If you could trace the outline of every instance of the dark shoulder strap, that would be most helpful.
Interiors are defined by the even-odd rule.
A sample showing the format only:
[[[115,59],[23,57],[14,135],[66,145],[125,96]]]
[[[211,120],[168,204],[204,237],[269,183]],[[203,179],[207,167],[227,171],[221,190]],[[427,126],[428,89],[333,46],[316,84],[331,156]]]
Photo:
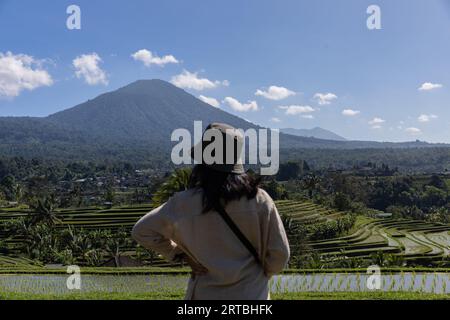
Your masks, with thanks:
[[[216,205],[215,209],[227,224],[229,227],[241,242],[253,256],[258,264],[262,265],[261,261],[258,254],[256,250],[250,242],[230,217],[224,208],[220,205]]]

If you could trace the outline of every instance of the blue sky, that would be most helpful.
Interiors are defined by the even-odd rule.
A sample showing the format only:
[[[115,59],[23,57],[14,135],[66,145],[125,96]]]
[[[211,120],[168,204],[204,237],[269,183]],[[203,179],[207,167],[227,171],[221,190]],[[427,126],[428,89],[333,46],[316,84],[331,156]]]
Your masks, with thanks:
[[[142,0],[126,1],[50,1],[0,0],[0,116],[44,116],[70,107],[139,79],[158,78],[173,82],[198,97],[214,98],[222,109],[264,126],[277,127],[311,128],[317,126],[331,130],[349,139],[388,141],[423,140],[435,142],[450,142],[450,1],[440,0],[374,0],[316,1],[282,0],[213,1],[209,0],[146,1]],[[68,30],[66,26],[66,8],[74,3],[81,8],[81,30]],[[368,30],[366,8],[373,3],[381,8],[381,30]]]

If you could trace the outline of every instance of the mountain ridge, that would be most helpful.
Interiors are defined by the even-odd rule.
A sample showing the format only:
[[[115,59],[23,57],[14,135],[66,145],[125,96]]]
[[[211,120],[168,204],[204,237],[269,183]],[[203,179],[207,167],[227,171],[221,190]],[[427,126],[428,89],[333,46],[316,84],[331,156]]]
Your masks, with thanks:
[[[81,128],[100,136],[123,140],[125,132],[128,140],[130,138],[140,141],[149,141],[157,139],[166,139],[175,128],[192,128],[194,120],[201,120],[204,126],[218,118],[239,127],[252,127],[250,123],[240,118],[213,107],[199,100],[185,91],[178,88],[167,82],[153,79],[155,80],[139,80],[116,90],[99,96],[84,103],[48,116],[47,119],[52,122],[68,128]]]
[[[0,153],[9,156],[40,157],[56,159],[121,159],[138,158],[142,159],[160,157],[160,161],[166,161],[174,142],[170,141],[171,132],[177,128],[185,128],[192,131],[194,120],[201,120],[204,127],[212,122],[224,122],[245,130],[249,128],[262,128],[257,125],[205,103],[189,93],[163,80],[154,79],[150,80],[139,80],[113,91],[107,92],[87,101],[45,117],[0,117]],[[411,148],[450,146],[445,144],[431,144],[419,141],[397,143],[364,141],[331,140],[297,136],[280,133],[280,149],[316,149]]]
[[[347,141],[347,139],[329,130],[324,129],[320,127],[315,127],[311,129],[284,128],[280,129],[280,132],[297,136],[310,137],[327,140],[346,141]]]

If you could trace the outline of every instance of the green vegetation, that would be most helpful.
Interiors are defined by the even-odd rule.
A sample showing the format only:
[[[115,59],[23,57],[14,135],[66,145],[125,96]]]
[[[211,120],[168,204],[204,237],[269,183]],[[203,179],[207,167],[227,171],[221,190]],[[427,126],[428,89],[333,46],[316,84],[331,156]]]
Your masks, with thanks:
[[[81,273],[87,275],[188,275],[192,272],[189,268],[176,266],[174,267],[167,267],[123,267],[119,268],[115,267],[81,267]],[[4,265],[0,266],[0,274],[24,274],[47,275],[51,274],[60,275],[67,275],[66,268],[62,267],[45,267],[34,265]],[[365,274],[367,270],[366,268],[337,268],[315,269],[301,269],[287,268],[281,273],[285,275],[302,275],[339,273],[340,274],[350,274],[354,273]],[[450,268],[428,267],[381,267],[380,269],[382,274],[411,273],[450,273]]]
[[[62,295],[58,294],[41,294],[19,293],[4,293],[0,292],[0,300],[179,300],[183,299],[185,294],[184,290],[178,290],[180,291],[170,293],[164,292],[137,293],[115,292],[111,293],[103,292],[75,293],[66,294]]]
[[[412,287],[404,288],[406,279],[416,279],[423,282],[419,287],[439,293],[447,291],[448,281],[431,276],[439,272],[447,276],[450,269],[449,178],[446,174],[422,175],[404,175],[386,165],[371,163],[344,171],[334,170],[313,170],[306,161],[283,163],[278,176],[263,179],[262,186],[275,200],[291,244],[291,258],[283,276],[295,278],[294,286],[298,292],[280,293],[281,281],[276,279],[272,299],[439,299],[448,296],[409,292],[392,292],[399,288],[411,291]],[[0,164],[0,202],[4,204],[0,211],[0,275],[15,277],[37,276],[41,280],[46,277],[67,277],[64,265],[79,264],[83,275],[109,277],[105,283],[112,286],[121,278],[120,290],[109,294],[92,289],[88,292],[60,294],[49,289],[48,294],[32,290],[39,283],[30,283],[31,292],[0,290],[0,299],[181,299],[184,295],[185,280],[191,270],[180,265],[166,262],[156,253],[138,246],[130,237],[131,229],[138,219],[156,206],[162,204],[175,192],[186,190],[190,169],[186,168],[163,174],[139,169],[128,163],[103,165],[83,164],[66,164],[53,167],[45,162],[18,159]],[[383,287],[389,292],[352,292],[365,289],[360,286],[366,275],[366,267],[376,264],[380,266],[382,274],[387,276]],[[158,279],[150,293],[144,289],[134,290],[141,283],[138,278],[148,276]],[[26,291],[28,284],[18,280],[17,285]],[[333,285],[350,292],[334,292]],[[420,273],[427,273],[426,279]]]
[[[449,266],[450,226],[440,221],[448,216],[441,206],[440,216],[432,212],[423,219],[412,219],[402,215],[393,214],[387,217],[378,218],[378,212],[367,208],[364,204],[357,205],[348,199],[359,198],[354,193],[368,183],[365,178],[334,173],[331,177],[309,173],[308,166],[304,162],[301,166],[287,165],[283,175],[294,174],[293,179],[283,183],[272,180],[264,181],[264,186],[276,193],[274,198],[296,198],[275,201],[282,217],[290,240],[292,256],[289,266],[293,268],[362,268],[374,264],[384,267],[428,266],[441,267]],[[182,169],[174,172],[154,191],[153,204],[125,205],[108,208],[95,207],[69,208],[58,208],[60,204],[54,194],[41,198],[31,197],[30,207],[6,208],[0,214],[0,237],[2,244],[0,251],[0,265],[12,265],[75,264],[97,267],[109,262],[119,266],[123,256],[131,258],[127,263],[150,266],[173,267],[155,253],[137,246],[130,238],[130,229],[138,219],[157,205],[167,200],[170,195],[186,188],[190,170]],[[447,187],[446,181],[437,176],[413,180],[382,177],[370,183],[378,188],[403,189],[414,186],[415,190],[424,189],[425,200],[440,203],[443,192],[434,190]],[[4,190],[10,190],[11,197],[24,192],[13,179],[9,178],[3,182]],[[384,191],[380,193],[375,189],[372,196],[387,199]],[[126,167],[113,169],[129,173],[131,168]],[[331,194],[327,190],[330,182],[334,190]],[[400,196],[392,195],[391,199],[404,199]],[[386,187],[386,183],[396,186]],[[384,171],[389,170],[385,165]],[[30,193],[26,187],[26,194]]]
[[[391,219],[378,219],[355,215],[329,209],[309,201],[280,200],[276,202],[280,213],[284,218],[286,227],[294,253],[290,263],[290,267],[313,268],[324,268],[363,267],[373,263],[383,266],[403,266],[426,265],[443,266],[447,264],[449,234],[450,226],[437,223],[417,220]],[[138,218],[150,210],[152,206],[139,206],[107,209],[98,209],[92,208],[55,210],[43,215],[34,226],[32,222],[36,214],[23,210],[10,210],[0,214],[0,222],[3,226],[2,233],[6,247],[0,253],[0,265],[20,265],[48,263],[77,264],[92,266],[100,266],[110,258],[116,258],[122,255],[129,256],[143,264],[154,266],[171,266],[154,254],[137,246],[130,240],[129,231]]]
[[[450,300],[450,295],[434,294],[414,292],[297,292],[289,293],[271,294],[271,300]],[[184,298],[185,292],[181,290],[177,292],[167,293],[162,292],[142,293],[108,293],[102,292],[74,293],[62,295],[52,294],[34,294],[12,293],[0,293],[0,300],[180,300]]]
[[[158,189],[154,194],[152,198],[152,202],[155,207],[159,206],[166,202],[171,196],[177,192],[183,191],[188,188],[189,180],[190,175],[192,171],[188,168],[182,169],[176,169]]]
[[[132,256],[137,263],[148,263],[152,265],[168,265],[154,253],[137,246],[130,237],[131,228],[137,220],[152,208],[148,206],[140,206],[97,210],[93,208],[70,210],[52,210],[48,207],[46,211],[52,211],[44,214],[23,210],[0,213],[0,233],[3,237],[6,247],[0,255],[0,264],[14,264],[14,257],[19,258],[23,256],[36,261],[35,264],[55,263],[60,264],[76,264],[92,266],[99,266],[111,259],[115,260],[116,265],[120,265],[121,256]],[[19,259],[17,265],[23,265],[23,261]]]
[[[115,267],[81,267],[80,269],[82,274],[87,275],[189,275],[191,271],[187,268],[183,267],[123,267],[119,268]],[[67,275],[66,268],[62,267],[45,267],[33,265],[10,265],[8,266],[4,265],[0,267],[0,274],[15,274],[38,275]]]
[[[270,297],[275,300],[450,300],[450,295],[433,294],[414,292],[297,292],[293,293],[274,294]]]

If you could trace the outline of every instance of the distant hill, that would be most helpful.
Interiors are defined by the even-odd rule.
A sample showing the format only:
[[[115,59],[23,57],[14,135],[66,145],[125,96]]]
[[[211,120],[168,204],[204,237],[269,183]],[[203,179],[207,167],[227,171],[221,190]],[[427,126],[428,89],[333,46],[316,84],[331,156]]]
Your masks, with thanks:
[[[321,127],[314,127],[316,128],[308,129],[302,129],[286,128],[280,129],[280,133],[281,132],[292,135],[306,137],[311,137],[315,138],[329,140],[344,141],[348,140],[328,130],[320,128]]]
[[[44,117],[0,117],[0,156],[10,156],[37,157],[58,160],[92,160],[140,162],[150,163],[156,166],[169,164],[167,160],[174,143],[170,141],[171,132],[177,128],[185,128],[192,131],[194,120],[201,120],[204,126],[212,122],[224,122],[243,129],[260,128],[256,125],[205,103],[183,90],[167,82],[160,80],[139,80],[117,90],[103,94],[69,109]],[[349,141],[323,129],[315,128],[300,136],[298,130],[280,134],[280,147],[283,155],[297,154],[299,150],[304,154],[304,150],[318,150],[385,149],[437,147],[448,147],[444,144],[431,144],[419,141],[399,143],[360,141]]]
[[[211,122],[223,121],[239,128],[248,128],[254,125],[238,117],[225,112],[201,101],[185,91],[180,89],[169,83],[161,80],[140,80],[115,91],[103,94],[93,99],[69,109],[50,115],[47,120],[56,125],[72,130],[82,131],[96,137],[115,142],[154,143],[171,145],[170,136],[173,130],[177,128],[185,128],[193,131],[193,120],[202,120],[204,127]]]

